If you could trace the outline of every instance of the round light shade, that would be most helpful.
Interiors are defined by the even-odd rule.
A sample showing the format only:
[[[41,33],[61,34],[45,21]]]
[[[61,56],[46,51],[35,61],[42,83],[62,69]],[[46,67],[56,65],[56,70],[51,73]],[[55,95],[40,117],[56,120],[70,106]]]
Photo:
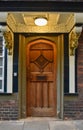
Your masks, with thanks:
[[[47,23],[47,19],[42,17],[39,17],[34,20],[36,21],[34,21],[37,26],[45,26]]]

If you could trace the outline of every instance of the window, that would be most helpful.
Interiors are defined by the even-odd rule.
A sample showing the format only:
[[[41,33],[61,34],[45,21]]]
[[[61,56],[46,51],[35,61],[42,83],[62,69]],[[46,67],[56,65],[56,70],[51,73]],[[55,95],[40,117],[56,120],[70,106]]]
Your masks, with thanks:
[[[6,49],[4,42],[5,44],[5,40],[4,37],[2,33],[0,33],[0,94],[11,94],[13,91],[12,85],[13,81],[13,74],[12,76],[13,70],[13,54],[9,55],[8,52],[7,47]]]
[[[5,50],[4,43],[4,39],[2,35],[0,35],[0,92],[3,92],[4,90],[4,54]]]

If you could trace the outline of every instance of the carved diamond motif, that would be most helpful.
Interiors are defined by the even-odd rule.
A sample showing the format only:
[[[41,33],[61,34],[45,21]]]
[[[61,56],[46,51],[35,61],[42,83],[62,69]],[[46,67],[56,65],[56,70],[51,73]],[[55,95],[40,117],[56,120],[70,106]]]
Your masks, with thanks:
[[[47,59],[41,54],[34,62],[39,68],[43,68],[49,63],[48,59]]]

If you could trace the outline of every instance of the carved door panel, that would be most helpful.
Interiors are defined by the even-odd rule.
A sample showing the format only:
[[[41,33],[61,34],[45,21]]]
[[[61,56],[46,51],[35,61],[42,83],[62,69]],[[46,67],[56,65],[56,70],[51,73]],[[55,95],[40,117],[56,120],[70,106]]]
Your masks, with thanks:
[[[27,97],[27,116],[40,116],[38,117],[45,116],[55,116],[56,114],[56,80],[56,46],[55,44],[51,42],[46,40],[40,39],[41,40],[34,41],[28,44],[27,47],[27,95],[26,93]]]

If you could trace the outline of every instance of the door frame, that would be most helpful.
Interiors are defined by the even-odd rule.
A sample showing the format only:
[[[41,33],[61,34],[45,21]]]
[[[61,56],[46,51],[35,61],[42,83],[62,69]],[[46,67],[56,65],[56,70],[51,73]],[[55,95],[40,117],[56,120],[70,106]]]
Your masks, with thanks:
[[[27,117],[26,114],[27,116],[26,111],[26,50],[25,52],[26,48],[26,44],[30,42],[30,41],[38,38],[34,36],[34,38],[32,39],[31,37],[26,38],[24,35],[20,34],[19,37],[19,60],[18,71],[19,75],[18,80],[18,91],[19,107],[19,118],[25,118]],[[57,87],[57,117],[61,119],[63,119],[63,115],[64,99],[64,77],[63,79],[64,75],[64,36],[65,35],[61,34],[57,36],[56,35],[56,33],[54,37],[56,37],[55,39],[57,39],[55,43],[56,43],[57,51],[57,77],[56,81]],[[50,36],[46,38],[49,40],[53,40],[53,38]],[[44,36],[40,36],[43,38],[44,38]]]

